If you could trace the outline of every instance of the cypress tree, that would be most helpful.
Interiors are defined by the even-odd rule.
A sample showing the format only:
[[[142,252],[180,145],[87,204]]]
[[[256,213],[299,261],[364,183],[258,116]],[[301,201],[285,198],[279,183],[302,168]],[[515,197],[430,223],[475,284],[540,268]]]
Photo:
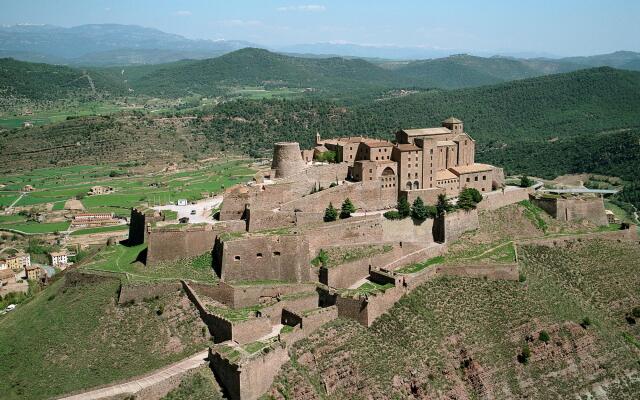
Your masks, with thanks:
[[[421,197],[417,197],[413,203],[411,212],[412,218],[416,219],[417,220],[422,221],[428,218],[429,214],[428,210],[423,201]]]
[[[324,220],[326,222],[336,221],[338,216],[338,212],[337,211],[334,207],[331,202],[330,202],[329,206],[325,209]]]
[[[400,197],[400,198],[397,205],[397,209],[399,214],[401,218],[405,218],[409,216],[411,213],[411,209],[409,204],[406,198],[404,197]]]
[[[353,204],[349,198],[346,198],[342,204],[341,208],[340,217],[342,219],[348,218],[351,217],[351,213],[355,212],[356,208]]]

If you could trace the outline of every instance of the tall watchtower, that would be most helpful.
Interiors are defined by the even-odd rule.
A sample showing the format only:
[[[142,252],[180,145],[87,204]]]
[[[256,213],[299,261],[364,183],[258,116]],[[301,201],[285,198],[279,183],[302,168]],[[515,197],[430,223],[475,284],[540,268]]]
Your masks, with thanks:
[[[453,134],[459,134],[463,133],[463,122],[460,120],[454,117],[449,117],[442,122],[442,126],[447,128],[451,130]]]

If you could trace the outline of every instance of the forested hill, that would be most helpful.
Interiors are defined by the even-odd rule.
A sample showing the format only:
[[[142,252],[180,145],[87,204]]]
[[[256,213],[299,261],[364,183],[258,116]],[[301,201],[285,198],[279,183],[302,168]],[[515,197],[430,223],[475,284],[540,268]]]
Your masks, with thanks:
[[[224,88],[239,86],[273,86],[338,90],[373,88],[381,87],[386,88],[406,86],[409,81],[398,77],[393,72],[386,70],[360,59],[328,58],[304,58],[287,56],[260,49],[246,48],[215,58],[204,60],[186,61],[157,66],[135,68],[132,75],[128,76],[126,68],[124,78],[129,80],[128,84],[135,92],[163,96],[181,96],[190,93],[195,93],[207,95],[220,93]],[[152,71],[148,74],[143,73],[147,67]]]
[[[640,169],[640,122],[640,72],[625,71],[604,67],[517,81],[491,86],[450,91],[432,91],[395,99],[376,101],[349,107],[322,101],[241,101],[224,104],[206,112],[214,117],[211,122],[197,122],[196,126],[212,140],[229,147],[238,147],[251,154],[268,154],[273,141],[296,140],[309,147],[316,131],[327,136],[363,134],[390,139],[397,129],[438,126],[444,118],[452,115],[464,120],[466,130],[477,140],[477,160],[505,167],[508,173],[522,173],[550,177],[568,173],[589,172],[617,175],[631,181],[637,181],[637,173]]]
[[[113,94],[120,95],[124,94],[124,87],[102,73],[94,71],[87,71],[49,64],[23,62],[8,58],[1,58],[0,63],[0,91],[3,102],[20,99],[25,99],[37,101],[65,99],[74,96],[81,96],[85,95],[95,97],[101,95]]]

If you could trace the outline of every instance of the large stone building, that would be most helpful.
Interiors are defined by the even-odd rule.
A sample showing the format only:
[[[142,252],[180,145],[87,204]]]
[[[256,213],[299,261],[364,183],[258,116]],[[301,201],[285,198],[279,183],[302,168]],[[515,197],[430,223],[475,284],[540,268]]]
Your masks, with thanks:
[[[464,131],[463,122],[455,118],[449,118],[442,122],[442,127],[418,129],[405,129],[397,132],[395,143],[383,140],[360,137],[348,137],[323,140],[317,134],[314,155],[326,151],[333,151],[336,155],[336,161],[350,164],[347,178],[354,181],[377,182],[381,188],[396,191],[400,195],[404,193],[412,199],[418,196],[433,203],[439,193],[445,193],[450,197],[456,196],[465,187],[475,188],[481,192],[488,192],[503,185],[503,173],[501,169],[485,164],[475,163],[475,141]],[[308,160],[310,155],[303,150],[301,158]],[[299,161],[294,170],[300,171]],[[292,160],[289,156],[286,164],[291,164]]]

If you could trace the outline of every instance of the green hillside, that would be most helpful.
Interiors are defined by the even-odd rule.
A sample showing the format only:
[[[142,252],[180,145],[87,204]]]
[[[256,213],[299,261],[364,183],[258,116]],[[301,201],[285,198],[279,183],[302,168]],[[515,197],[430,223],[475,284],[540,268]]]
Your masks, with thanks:
[[[142,76],[139,72],[131,77],[129,84],[136,92],[155,95],[179,96],[191,93],[208,94],[220,94],[224,88],[238,86],[267,86],[324,89],[340,89],[370,87],[394,87],[402,84],[392,73],[360,59],[349,60],[341,58],[315,59],[292,57],[274,53],[261,49],[247,48],[212,59],[172,63],[160,68],[151,66],[153,72]],[[141,66],[138,71],[145,70]]]
[[[3,98],[0,102],[0,106],[9,105],[16,99],[26,99],[35,101],[67,99],[76,96],[96,97],[100,95],[115,94],[124,94],[122,88],[109,78],[98,72],[93,71],[89,72],[64,66],[24,62],[4,57],[0,62],[0,92]],[[95,90],[91,87],[90,80],[93,83]]]
[[[540,61],[493,57],[488,58],[465,55],[457,55],[439,59],[415,61],[394,69],[397,74],[415,81],[417,86],[426,86],[450,89],[486,85],[556,73],[572,71],[581,67],[570,63],[561,63],[550,60]]]
[[[199,315],[186,298],[177,291],[142,303],[125,306],[115,305],[120,282],[114,278],[91,283],[67,284],[63,277],[33,299],[0,319],[0,399],[44,399],[140,375],[179,360],[206,348],[207,340]]]
[[[301,398],[296,395],[304,392],[306,398],[344,399],[349,398],[391,398],[550,399],[587,398],[632,399],[640,389],[636,376],[640,329],[624,319],[640,302],[636,287],[640,283],[634,266],[640,254],[637,244],[625,243],[586,241],[570,246],[524,246],[519,249],[522,271],[526,278],[525,283],[463,278],[439,278],[426,283],[402,299],[368,329],[352,321],[336,320],[308,339],[295,344],[290,362],[283,367],[270,391],[274,398]],[[525,346],[531,354],[526,363],[517,361]],[[588,316],[590,325],[583,323]]]

